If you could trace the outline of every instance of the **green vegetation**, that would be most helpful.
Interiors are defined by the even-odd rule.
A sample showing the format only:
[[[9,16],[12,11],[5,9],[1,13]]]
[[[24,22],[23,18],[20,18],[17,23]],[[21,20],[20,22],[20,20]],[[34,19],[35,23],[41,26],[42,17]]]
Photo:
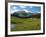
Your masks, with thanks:
[[[13,16],[11,16],[11,24],[15,24],[16,26],[16,28],[10,30],[13,31],[20,31],[31,30],[40,30],[40,25],[41,27],[40,22],[40,18],[20,18]]]

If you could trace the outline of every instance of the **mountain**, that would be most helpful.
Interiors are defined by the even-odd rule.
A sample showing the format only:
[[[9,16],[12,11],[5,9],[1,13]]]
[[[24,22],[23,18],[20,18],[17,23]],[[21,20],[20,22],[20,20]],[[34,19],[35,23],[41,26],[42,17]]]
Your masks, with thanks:
[[[24,18],[29,17],[39,16],[40,18],[40,13],[34,13],[30,12],[20,11],[16,11],[18,12],[13,12],[15,13],[11,14],[11,16],[22,17],[26,17]]]
[[[16,11],[18,12],[14,12],[14,13],[10,15],[21,17],[28,17],[32,15],[33,14],[28,13],[24,11]]]

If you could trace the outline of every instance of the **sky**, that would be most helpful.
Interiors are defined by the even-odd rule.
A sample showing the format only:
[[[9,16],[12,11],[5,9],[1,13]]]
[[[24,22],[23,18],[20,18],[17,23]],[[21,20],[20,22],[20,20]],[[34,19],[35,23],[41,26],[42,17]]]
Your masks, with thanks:
[[[11,5],[10,9],[11,13],[13,13],[19,11],[24,11],[28,13],[30,12],[33,13],[40,13],[41,9],[41,7],[39,6],[30,6],[18,5]]]

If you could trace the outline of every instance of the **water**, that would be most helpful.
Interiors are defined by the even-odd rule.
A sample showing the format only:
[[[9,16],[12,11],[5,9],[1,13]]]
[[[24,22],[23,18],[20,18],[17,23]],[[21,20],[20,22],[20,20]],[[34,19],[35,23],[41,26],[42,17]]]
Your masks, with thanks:
[[[11,29],[13,29],[17,26],[15,24],[11,24]]]

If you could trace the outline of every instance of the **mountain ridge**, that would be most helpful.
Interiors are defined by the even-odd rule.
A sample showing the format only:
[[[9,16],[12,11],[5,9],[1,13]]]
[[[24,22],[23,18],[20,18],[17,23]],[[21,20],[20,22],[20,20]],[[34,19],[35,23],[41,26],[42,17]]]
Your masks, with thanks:
[[[15,13],[11,14],[12,16],[23,17],[32,17],[33,14],[33,16],[36,15],[40,15],[40,13],[36,13],[28,12],[28,13],[24,11],[16,11],[18,12],[13,12]]]

